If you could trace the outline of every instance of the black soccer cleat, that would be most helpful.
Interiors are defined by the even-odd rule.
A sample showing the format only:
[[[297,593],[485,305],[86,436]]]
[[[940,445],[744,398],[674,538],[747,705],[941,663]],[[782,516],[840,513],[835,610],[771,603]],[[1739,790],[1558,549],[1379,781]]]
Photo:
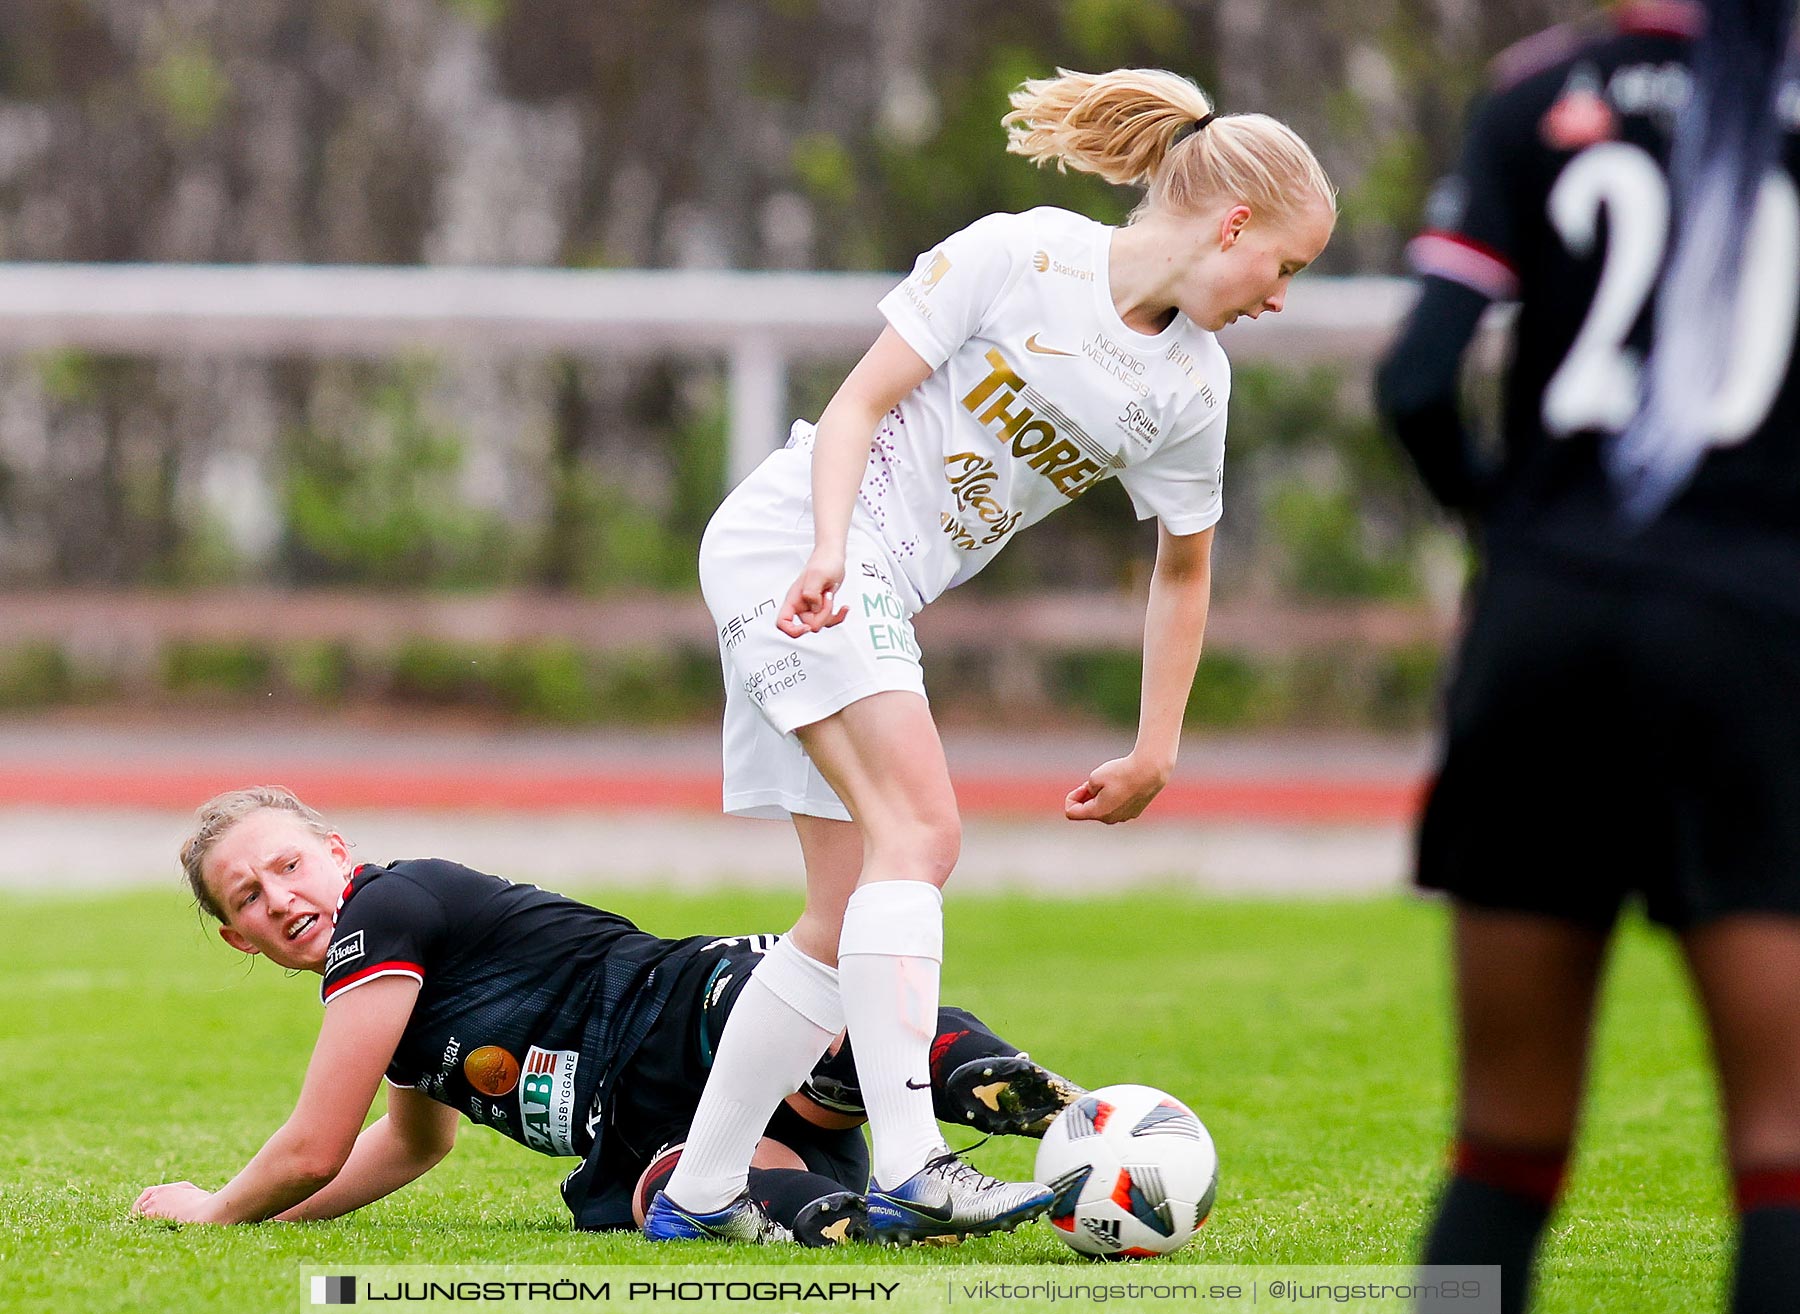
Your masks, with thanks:
[[[802,1207],[796,1216],[791,1229],[795,1240],[804,1246],[822,1248],[869,1240],[869,1207],[865,1198],[853,1192],[846,1191],[825,1196]]]
[[[866,1107],[859,1087],[829,1074],[814,1071],[801,1086],[798,1093],[824,1108],[847,1116],[866,1117]]]
[[[1024,1052],[1010,1057],[995,1056],[975,1059],[958,1066],[944,1082],[943,1101],[953,1120],[985,1133],[1041,1138],[1059,1113],[1086,1092],[1082,1088],[1035,1063]]]

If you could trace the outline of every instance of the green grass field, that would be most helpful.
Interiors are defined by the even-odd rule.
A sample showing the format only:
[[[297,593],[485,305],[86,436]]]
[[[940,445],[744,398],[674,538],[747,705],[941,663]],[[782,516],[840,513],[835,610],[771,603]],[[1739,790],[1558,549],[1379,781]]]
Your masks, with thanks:
[[[290,1110],[318,1022],[317,981],[244,961],[203,930],[172,888],[123,896],[0,898],[6,953],[0,980],[0,1308],[76,1311],[292,1309],[300,1264],[768,1262],[764,1252],[649,1246],[634,1237],[572,1234],[554,1186],[566,1167],[466,1124],[454,1155],[420,1183],[357,1215],[330,1223],[218,1229],[133,1222],[125,1211],[143,1185],[185,1178],[214,1188],[239,1168]],[[1428,1206],[1450,1116],[1442,912],[1410,901],[1262,903],[1143,893],[1084,902],[952,896],[944,998],[977,1010],[1006,1036],[1086,1085],[1137,1080],[1183,1096],[1212,1129],[1223,1163],[1218,1205],[1200,1241],[1166,1264],[1393,1264],[1408,1261]],[[1689,1314],[1716,1305],[1728,1238],[1711,1089],[1693,1010],[1668,943],[1634,928],[1613,965],[1586,1141],[1548,1249],[1541,1311]],[[588,893],[663,934],[778,929],[795,906],[791,898],[741,894]],[[1040,1225],[955,1248],[890,1254],[856,1247],[856,1260],[900,1265],[1048,1261],[1092,1271]],[[974,1157],[994,1173],[1028,1175],[1033,1142],[996,1139]]]

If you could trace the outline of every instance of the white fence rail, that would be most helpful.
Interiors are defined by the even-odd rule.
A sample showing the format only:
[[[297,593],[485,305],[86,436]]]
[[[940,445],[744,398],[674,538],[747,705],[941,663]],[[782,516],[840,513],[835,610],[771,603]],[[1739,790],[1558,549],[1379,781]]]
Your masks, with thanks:
[[[297,354],[388,356],[417,349],[532,354],[554,351],[623,355],[724,355],[729,362],[730,467],[735,481],[784,439],[787,368],[793,358],[854,357],[883,324],[875,305],[899,275],[696,271],[592,271],[498,268],[128,264],[89,265],[0,263],[0,352],[65,348],[144,354],[197,353],[242,356]],[[1310,277],[1296,281],[1283,313],[1237,324],[1220,336],[1235,360],[1367,360],[1386,343],[1412,296],[1403,279]]]

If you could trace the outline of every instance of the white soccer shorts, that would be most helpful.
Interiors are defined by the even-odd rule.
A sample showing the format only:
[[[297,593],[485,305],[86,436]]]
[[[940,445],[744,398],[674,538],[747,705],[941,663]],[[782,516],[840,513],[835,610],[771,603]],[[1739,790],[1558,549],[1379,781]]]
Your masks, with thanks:
[[[845,579],[836,603],[850,609],[843,623],[792,639],[774,625],[781,604],[815,546],[809,504],[796,511],[795,478],[807,465],[804,454],[785,449],[773,455],[726,499],[706,531],[700,550],[700,584],[718,633],[726,692],[723,735],[724,811],[731,815],[785,819],[792,813],[848,820],[848,810],[810,761],[794,732],[872,694],[889,691],[926,692],[911,617],[893,583],[894,571],[879,540],[853,525],[848,540]]]

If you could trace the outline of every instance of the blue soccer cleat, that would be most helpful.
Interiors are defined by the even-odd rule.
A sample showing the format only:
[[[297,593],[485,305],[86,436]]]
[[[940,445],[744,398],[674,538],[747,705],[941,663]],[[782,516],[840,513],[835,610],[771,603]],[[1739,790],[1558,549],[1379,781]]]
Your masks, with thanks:
[[[888,1190],[872,1183],[868,1197],[867,1239],[880,1244],[903,1245],[932,1238],[972,1236],[1011,1230],[1049,1210],[1055,1195],[1049,1187],[1035,1183],[1010,1183],[987,1177],[947,1150],[907,1180]]]
[[[746,1242],[756,1244],[795,1241],[795,1236],[788,1228],[776,1222],[746,1192],[719,1210],[703,1213],[687,1211],[671,1201],[665,1192],[657,1191],[646,1214],[642,1230],[645,1238],[654,1241],[712,1240]]]

